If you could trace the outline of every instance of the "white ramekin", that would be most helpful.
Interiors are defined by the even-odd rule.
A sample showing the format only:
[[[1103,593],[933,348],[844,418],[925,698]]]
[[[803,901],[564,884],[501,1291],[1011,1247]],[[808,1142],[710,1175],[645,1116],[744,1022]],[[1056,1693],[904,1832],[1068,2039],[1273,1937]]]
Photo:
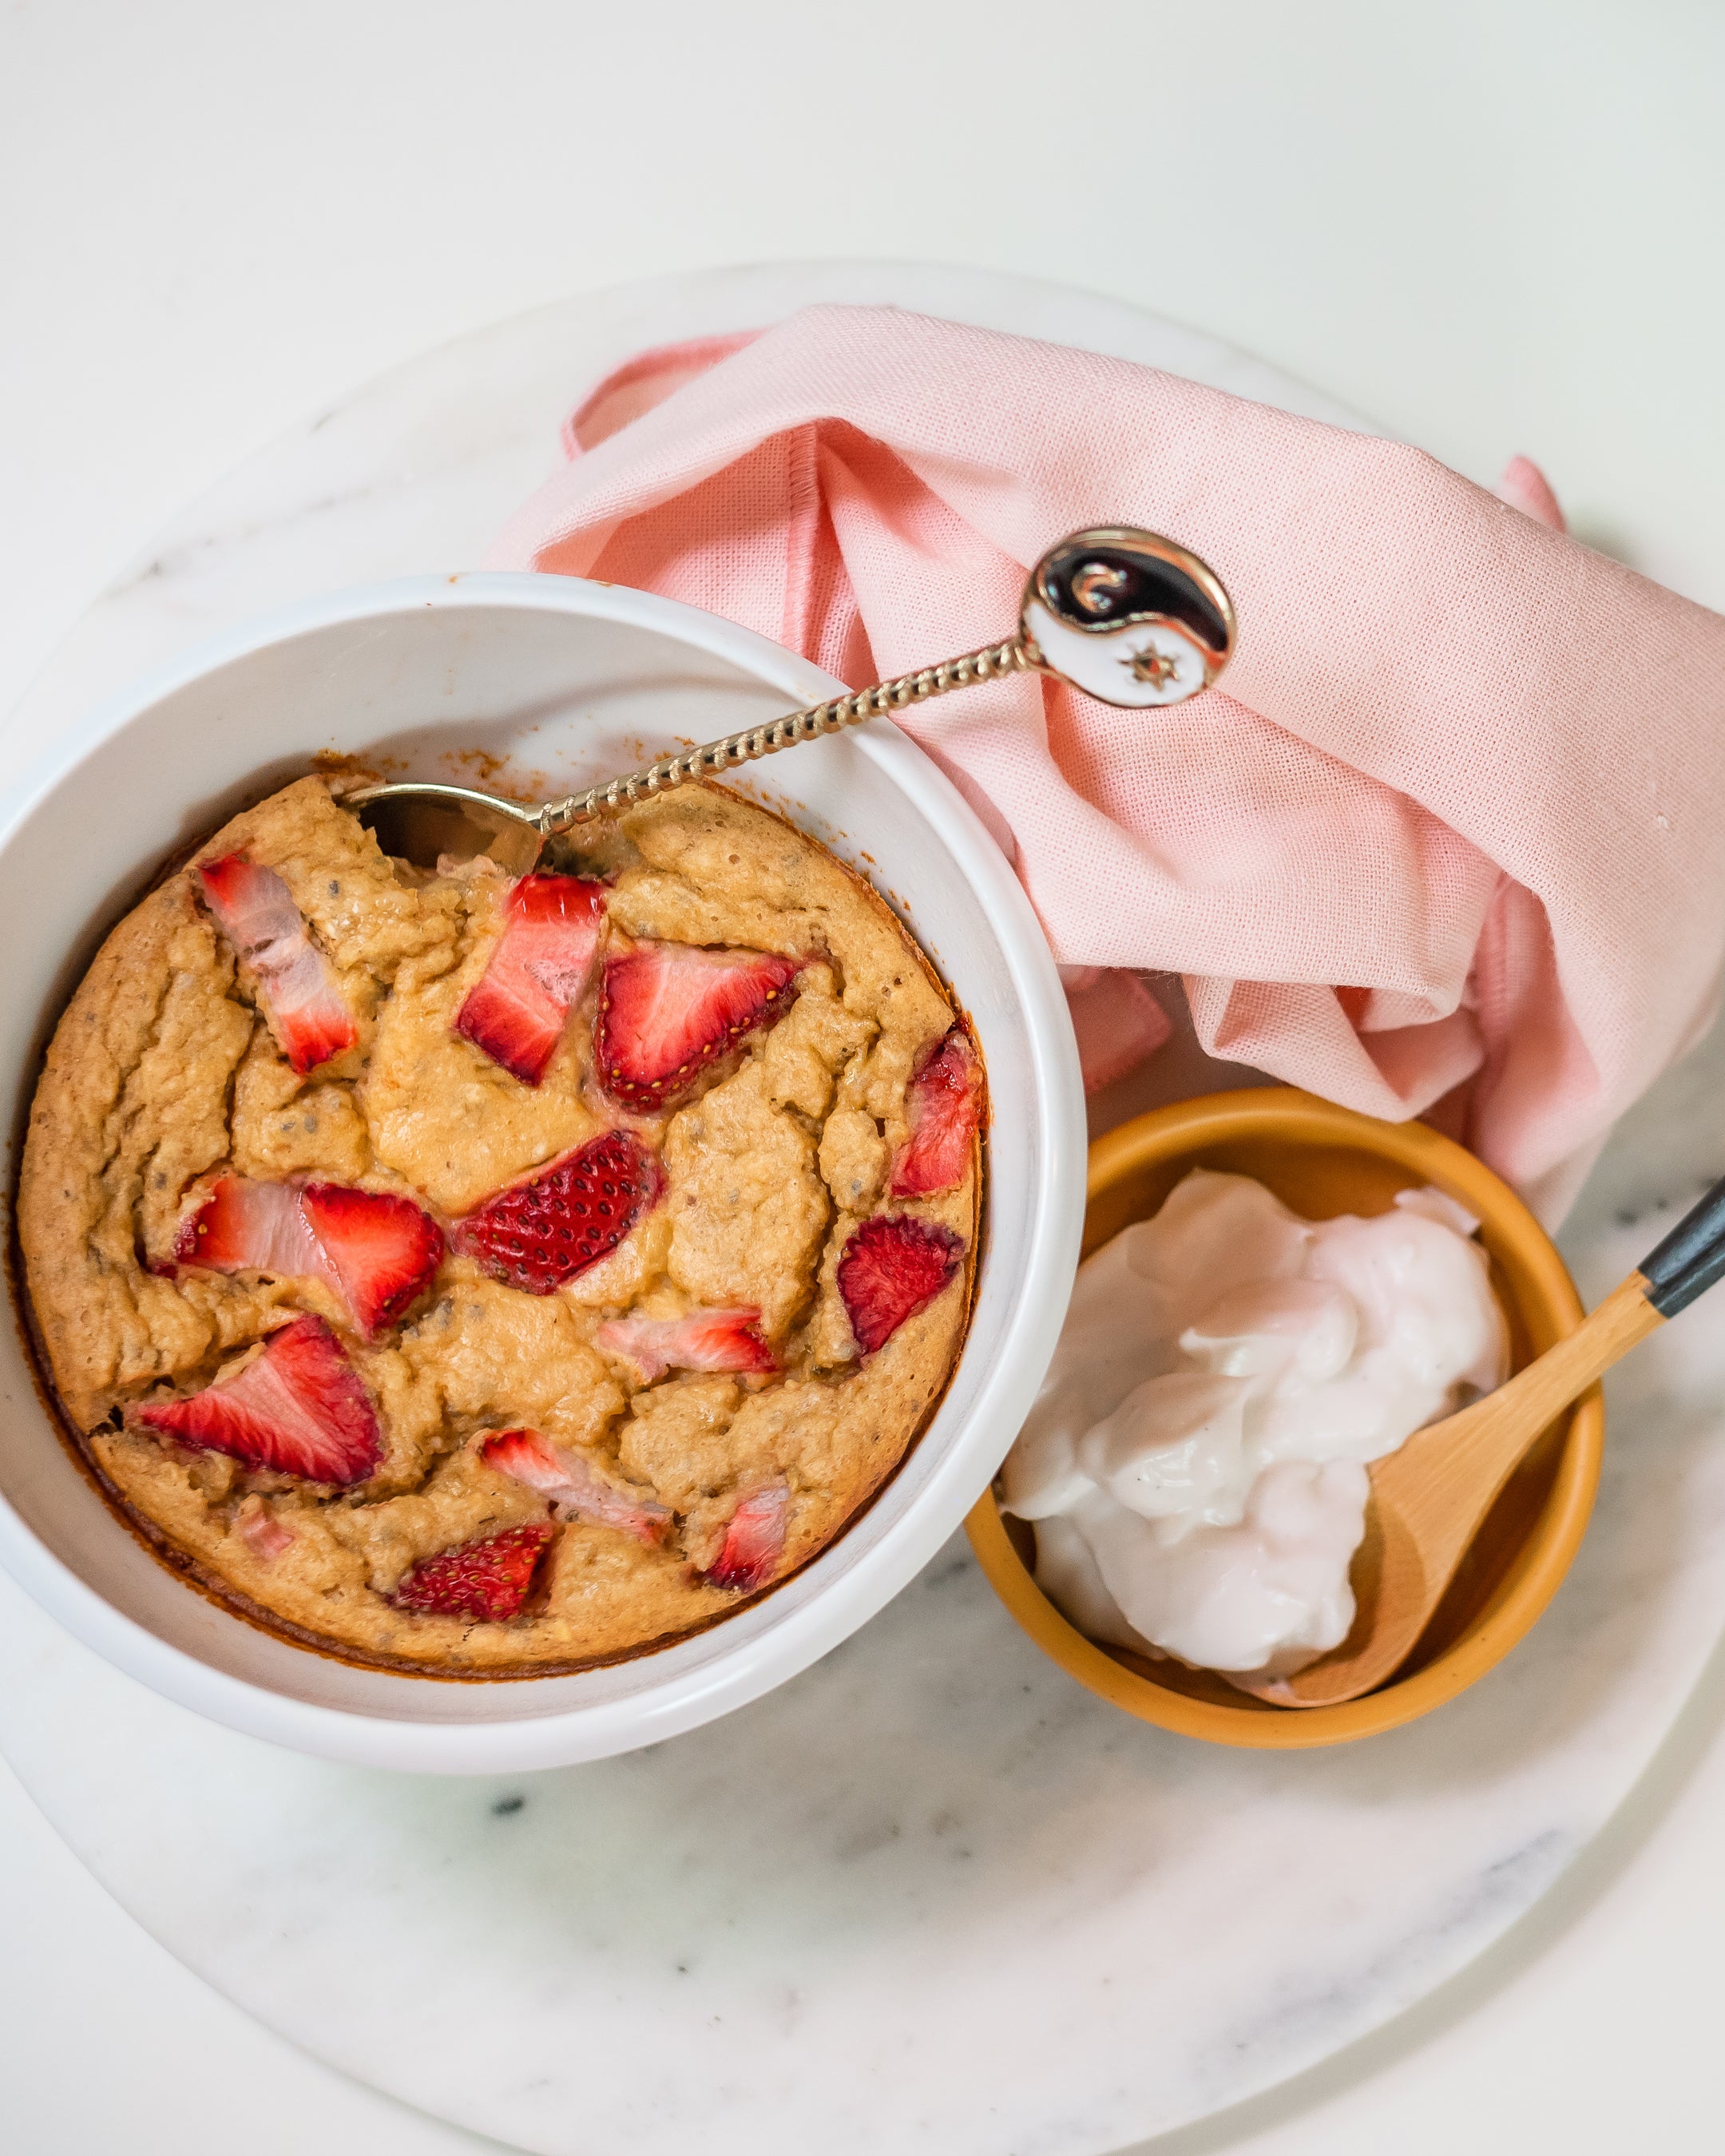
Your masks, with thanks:
[[[971,1016],[987,1058],[993,1125],[975,1310],[965,1350],[936,1417],[881,1497],[850,1532],[786,1586],[705,1634],[607,1669],[529,1681],[449,1682],[364,1670],[289,1645],[239,1620],[175,1578],[110,1513],[69,1453],[39,1398],[17,1323],[0,1348],[0,1563],[76,1636],[162,1693],[239,1730],[317,1754],[390,1768],[439,1772],[510,1772],[595,1758],[660,1740],[749,1702],[810,1664],[877,1612],[957,1528],[1017,1432],[1053,1350],[1076,1267],[1085,1199],[1082,1085],[1064,996],[1037,921],[1009,865],[952,785],[906,737],[880,721],[759,767],[752,789],[864,870],[907,920]],[[15,1105],[14,1149],[48,1028],[107,927],[141,894],[163,858],[325,750],[366,752],[423,776],[449,775],[447,754],[481,748],[567,791],[685,739],[707,738],[836,692],[843,686],[793,654],[722,619],[634,590],[548,576],[477,574],[403,582],[317,599],[220,637],[98,711],[49,747],[6,805],[0,830],[0,916],[8,921],[8,993],[0,1003],[0,1080]]]

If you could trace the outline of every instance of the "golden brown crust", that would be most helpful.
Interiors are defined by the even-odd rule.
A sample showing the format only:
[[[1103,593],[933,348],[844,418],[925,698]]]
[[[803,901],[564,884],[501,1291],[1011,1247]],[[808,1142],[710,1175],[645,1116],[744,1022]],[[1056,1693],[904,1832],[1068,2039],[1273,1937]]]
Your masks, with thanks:
[[[133,1395],[155,1380],[201,1370],[219,1348],[262,1328],[275,1293],[206,1276],[184,1287],[152,1277],[140,1260],[139,1240],[161,1232],[186,1186],[228,1154],[228,1087],[253,1034],[254,1016],[232,995],[233,972],[212,927],[195,912],[182,878],[146,899],[109,937],[56,1030],[32,1107],[21,1178],[18,1223],[33,1301],[59,1394],[80,1427],[99,1420],[116,1398]]]
[[[198,858],[246,850],[286,881],[357,1021],[357,1045],[306,1077],[294,1073],[185,869],[129,914],[105,942],[56,1029],[31,1111],[18,1209],[28,1286],[56,1388],[103,1480],[182,1563],[287,1630],[347,1654],[457,1674],[518,1674],[614,1657],[713,1621],[742,1598],[704,1579],[741,1496],[775,1480],[789,1490],[783,1578],[838,1533],[887,1478],[937,1402],[963,1336],[969,1276],[860,1360],[834,1280],[838,1257],[858,1220],[880,1208],[915,1062],[952,1023],[952,1007],[922,955],[874,891],[792,827],[721,788],[689,788],[631,813],[610,835],[609,934],[778,951],[808,960],[788,1014],[710,1074],[697,1096],[664,1117],[628,1119],[665,1158],[666,1198],[603,1262],[548,1297],[521,1294],[452,1255],[408,1321],[372,1342],[343,1335],[386,1435],[379,1470],[355,1490],[332,1493],[172,1446],[120,1419],[128,1401],[200,1389],[229,1358],[303,1309],[346,1328],[346,1312],[315,1283],[189,1271],[171,1263],[176,1224],[216,1173],[323,1178],[408,1194],[445,1219],[617,1119],[591,1082],[591,1000],[574,1014],[542,1087],[525,1088],[451,1030],[451,1019],[495,943],[504,883],[486,864],[429,880],[398,870],[312,777],[233,819]],[[410,1565],[442,1548],[547,1517],[545,1500],[487,1466],[476,1447],[490,1430],[531,1426],[675,1516],[663,1548],[605,1526],[562,1525],[536,1604],[509,1625],[408,1615],[388,1600]],[[757,1306],[785,1368],[776,1379],[671,1373],[651,1384],[594,1337],[608,1316],[672,1317],[726,1303]],[[901,1206],[975,1240],[980,1168],[957,1191]]]

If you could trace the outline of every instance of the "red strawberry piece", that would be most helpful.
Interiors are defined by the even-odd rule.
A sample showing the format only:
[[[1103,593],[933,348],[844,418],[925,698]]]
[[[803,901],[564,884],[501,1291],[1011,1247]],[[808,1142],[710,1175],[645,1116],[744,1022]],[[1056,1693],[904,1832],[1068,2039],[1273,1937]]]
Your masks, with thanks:
[[[601,1326],[595,1335],[596,1344],[632,1362],[640,1372],[643,1383],[651,1383],[671,1368],[691,1370],[768,1373],[779,1368],[778,1359],[759,1332],[760,1309],[750,1307],[702,1309],[683,1317],[665,1320],[636,1317],[611,1321]]]
[[[664,1188],[664,1173],[657,1158],[629,1132],[608,1130],[524,1181],[495,1193],[459,1224],[455,1246],[474,1257],[492,1276],[527,1293],[545,1295],[599,1261],[620,1243],[637,1220],[656,1204]]]
[[[788,1496],[788,1487],[781,1481],[757,1490],[744,1497],[729,1521],[719,1553],[705,1577],[712,1584],[741,1592],[752,1591],[765,1584],[777,1568],[785,1541]]]
[[[174,1254],[178,1262],[228,1273],[254,1270],[280,1277],[318,1279],[344,1300],[357,1325],[369,1336],[398,1317],[429,1283],[441,1260],[444,1245],[441,1229],[419,1207],[403,1197],[321,1183],[303,1187],[228,1177],[217,1181],[198,1210],[182,1221]]]
[[[562,875],[531,875],[516,882],[506,904],[504,931],[480,978],[463,1000],[454,1028],[523,1083],[537,1086],[560,1040],[568,1011],[582,993],[592,969],[607,893],[604,885]]]
[[[252,970],[281,1049],[295,1070],[304,1074],[353,1045],[357,1036],[353,1020],[324,957],[310,940],[307,927],[285,882],[275,871],[239,854],[199,864],[198,871],[210,911],[242,962]]]
[[[135,1406],[127,1411],[128,1422],[159,1432],[184,1447],[222,1452],[252,1468],[280,1472],[333,1486],[352,1486],[372,1474],[382,1454],[382,1435],[372,1404],[331,1328],[316,1316],[305,1315],[270,1337],[262,1353],[234,1377],[187,1398]]]
[[[280,1277],[317,1279],[338,1294],[341,1286],[329,1255],[320,1244],[305,1214],[298,1186],[225,1176],[216,1182],[197,1209],[181,1221],[175,1240],[174,1257],[180,1263],[230,1274],[251,1270]]]
[[[555,1529],[547,1522],[533,1522],[486,1537],[472,1540],[421,1559],[410,1568],[389,1599],[396,1608],[414,1614],[447,1616],[481,1622],[506,1622],[518,1616],[527,1599]]]
[[[956,1025],[921,1062],[906,1091],[906,1105],[910,1135],[892,1164],[891,1194],[899,1197],[923,1195],[957,1188],[971,1167],[973,1141],[979,1117],[982,1079],[981,1064],[965,1031]]]
[[[775,1023],[791,1005],[790,987],[803,962],[747,949],[708,949],[675,943],[643,942],[606,962],[596,1034],[598,1073],[603,1089],[622,1104],[652,1111],[685,1094],[702,1070],[755,1030]]]
[[[428,1286],[443,1258],[445,1240],[439,1227],[420,1207],[404,1197],[325,1183],[307,1184],[300,1194],[303,1209],[315,1237],[335,1268],[343,1296],[359,1327],[369,1335],[396,1321]]]
[[[906,1214],[882,1214],[865,1220],[850,1237],[836,1270],[837,1283],[858,1344],[865,1354],[879,1350],[903,1323],[926,1306],[952,1282],[962,1269],[964,1245],[961,1238],[946,1226]]]
[[[561,1517],[620,1529],[650,1548],[661,1541],[672,1517],[665,1507],[610,1481],[592,1461],[572,1449],[557,1446],[533,1430],[519,1429],[497,1434],[484,1441],[480,1450],[487,1465],[547,1497]]]

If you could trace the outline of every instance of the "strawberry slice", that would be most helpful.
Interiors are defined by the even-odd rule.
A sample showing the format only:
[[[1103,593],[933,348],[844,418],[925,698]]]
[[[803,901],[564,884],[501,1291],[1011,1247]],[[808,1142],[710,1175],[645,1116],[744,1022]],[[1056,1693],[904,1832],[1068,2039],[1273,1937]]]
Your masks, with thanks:
[[[788,1499],[788,1486],[779,1482],[756,1490],[743,1498],[728,1522],[719,1554],[705,1576],[710,1584],[741,1592],[753,1591],[766,1584],[778,1566],[785,1540]]]
[[[905,1095],[909,1137],[893,1161],[891,1194],[897,1197],[923,1195],[957,1188],[971,1168],[973,1141],[979,1117],[982,1083],[981,1064],[965,1031],[957,1025],[922,1060]]]
[[[926,1306],[952,1282],[962,1269],[964,1245],[961,1238],[944,1225],[905,1214],[876,1215],[863,1222],[849,1238],[836,1270],[837,1283],[858,1344],[865,1354],[877,1351],[906,1321]]]
[[[398,1319],[429,1283],[442,1260],[445,1245],[442,1230],[426,1212],[405,1197],[316,1182],[301,1192],[301,1205],[316,1239],[333,1265],[343,1295],[359,1327],[369,1336]]]
[[[642,1383],[650,1384],[671,1368],[698,1371],[774,1372],[781,1366],[759,1331],[760,1310],[757,1306],[704,1309],[680,1318],[664,1320],[635,1317],[611,1321],[599,1327],[594,1337],[597,1344],[631,1361],[640,1372]]]
[[[442,1615],[481,1622],[507,1622],[519,1615],[527,1599],[555,1530],[548,1522],[533,1522],[486,1537],[472,1540],[424,1558],[410,1568],[389,1599],[396,1608],[414,1614]]]
[[[580,997],[591,972],[607,895],[605,885],[562,875],[535,874],[517,881],[506,902],[504,931],[480,980],[467,994],[454,1020],[454,1029],[526,1085],[537,1086],[562,1035],[568,1010]]]
[[[295,1072],[305,1073],[355,1045],[357,1029],[324,957],[310,940],[307,927],[285,882],[274,870],[237,854],[198,864],[198,871],[209,909],[242,962],[253,972],[278,1040]]]
[[[561,1517],[620,1529],[649,1548],[660,1543],[673,1517],[666,1508],[613,1483],[579,1452],[555,1445],[534,1430],[518,1429],[500,1433],[483,1441],[480,1452],[488,1465],[547,1497]]]
[[[182,1222],[173,1249],[179,1263],[229,1273],[254,1270],[280,1277],[318,1279],[344,1300],[357,1325],[369,1337],[398,1317],[430,1281],[445,1248],[441,1229],[418,1206],[399,1196],[324,1183],[300,1186],[228,1177],[218,1180],[198,1209]]]
[[[629,1132],[612,1129],[525,1179],[494,1194],[457,1226],[455,1246],[472,1256],[492,1276],[527,1293],[546,1295],[595,1264],[619,1245],[636,1221],[658,1202],[665,1184],[660,1160]]]
[[[177,1262],[228,1274],[253,1270],[280,1277],[316,1279],[339,1295],[341,1286],[328,1254],[320,1244],[305,1213],[300,1189],[293,1184],[224,1176],[215,1183],[198,1208],[180,1222],[172,1251]]]
[[[707,1066],[737,1046],[749,1033],[775,1023],[790,1006],[789,988],[804,962],[747,949],[711,949],[668,942],[642,942],[606,962],[596,1032],[596,1055],[600,1084],[619,1102],[649,1111],[665,1106],[684,1095]]]
[[[382,1454],[382,1434],[372,1402],[331,1329],[321,1318],[306,1314],[270,1337],[262,1353],[238,1373],[187,1398],[134,1406],[127,1410],[127,1422],[152,1430],[188,1448],[222,1452],[254,1469],[274,1471],[340,1487],[361,1481],[373,1471]]]

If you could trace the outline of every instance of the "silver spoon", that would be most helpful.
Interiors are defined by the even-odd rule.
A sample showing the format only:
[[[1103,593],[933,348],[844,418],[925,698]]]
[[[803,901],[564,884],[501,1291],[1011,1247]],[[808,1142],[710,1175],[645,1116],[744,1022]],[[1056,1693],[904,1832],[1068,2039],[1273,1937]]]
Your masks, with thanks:
[[[470,788],[415,780],[367,787],[342,797],[391,854],[429,866],[441,855],[488,854],[514,875],[531,872],[547,840],[694,779],[711,778],[737,766],[971,685],[1027,670],[1051,675],[1109,704],[1133,709],[1171,706],[1214,684],[1231,657],[1237,636],[1235,613],[1227,592],[1208,565],[1177,543],[1145,531],[1105,526],[1071,534],[1039,561],[1026,587],[1018,631],[1005,641],[696,747],[561,800],[529,807]]]

